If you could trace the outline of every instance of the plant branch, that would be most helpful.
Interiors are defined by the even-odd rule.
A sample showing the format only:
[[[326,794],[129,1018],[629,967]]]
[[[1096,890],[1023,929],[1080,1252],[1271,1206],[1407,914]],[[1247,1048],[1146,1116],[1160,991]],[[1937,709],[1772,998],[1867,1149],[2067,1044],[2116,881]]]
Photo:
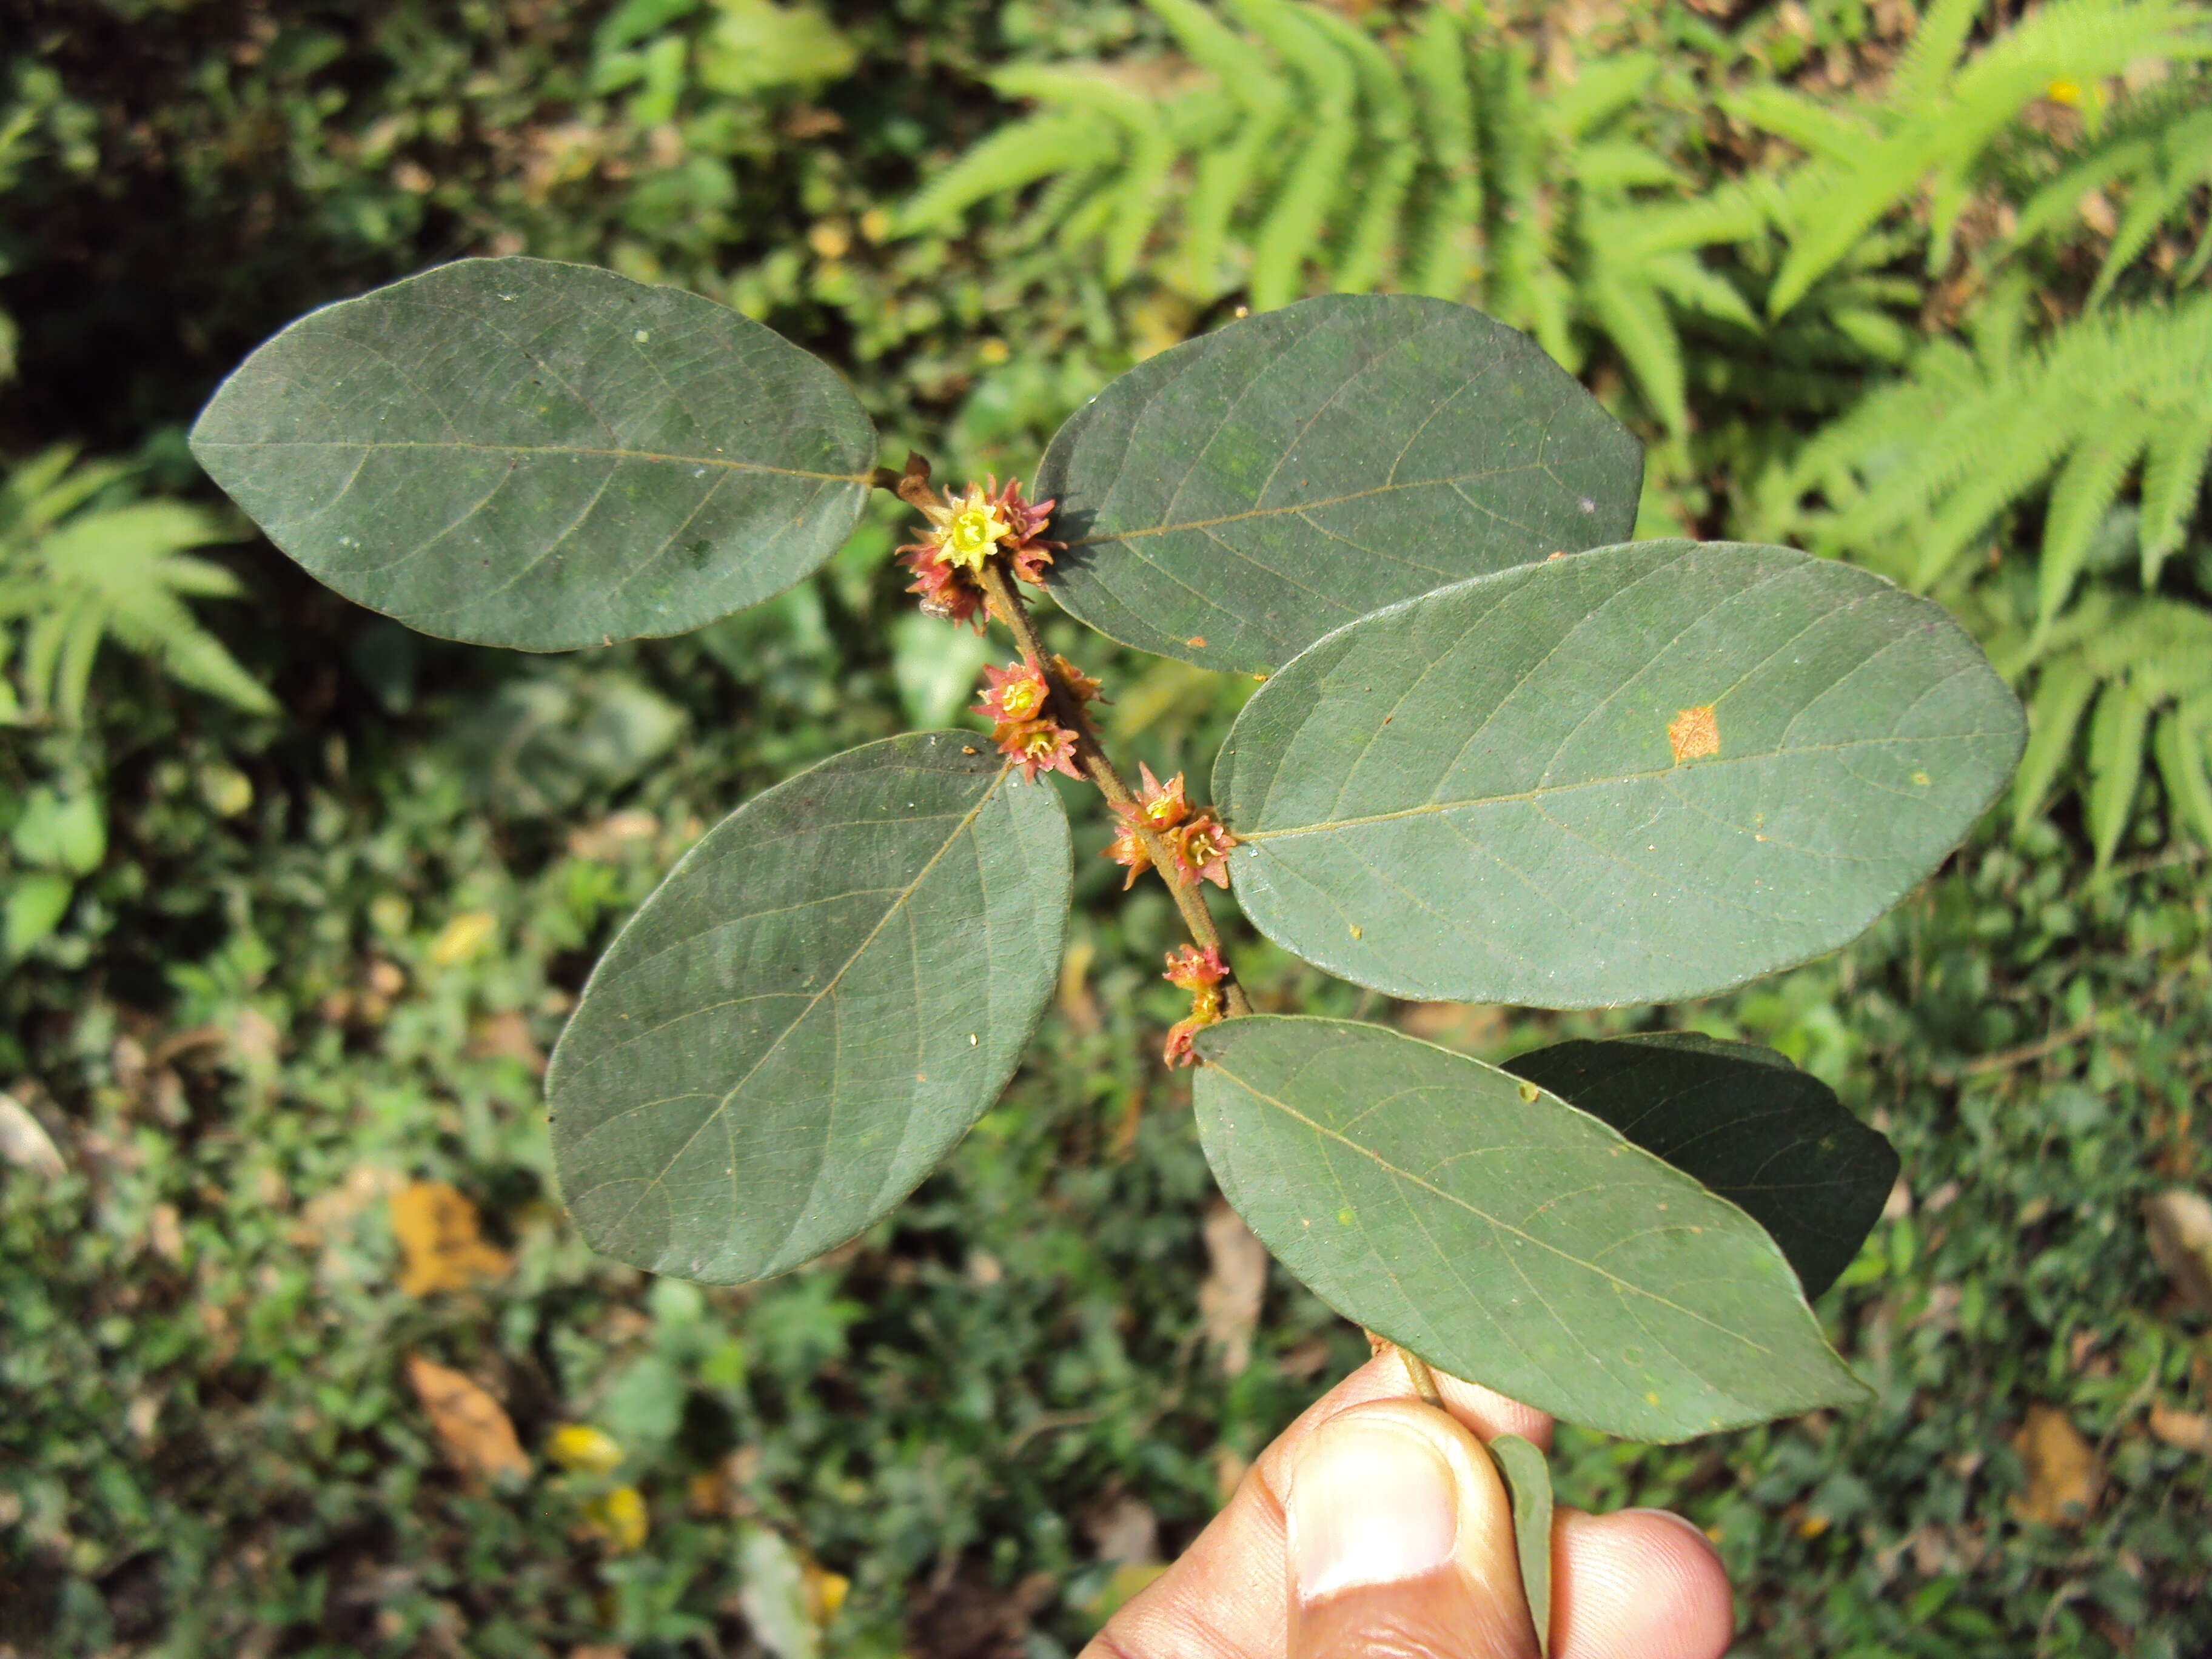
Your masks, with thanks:
[[[1074,757],[1085,775],[1115,807],[1129,807],[1132,825],[1152,866],[1165,883],[1194,943],[1218,952],[1221,939],[1194,874],[1186,870],[1170,846],[1135,811],[1136,798],[1105,753],[1097,728],[1082,703],[1066,687],[1038,634],[1017,586],[1000,557],[986,560],[980,577],[990,614],[1011,631],[1025,657],[1038,665],[1048,684],[1058,722],[1078,735]],[[1221,983],[1226,1010],[1231,1016],[1249,1015],[1255,1011],[1233,973]]]

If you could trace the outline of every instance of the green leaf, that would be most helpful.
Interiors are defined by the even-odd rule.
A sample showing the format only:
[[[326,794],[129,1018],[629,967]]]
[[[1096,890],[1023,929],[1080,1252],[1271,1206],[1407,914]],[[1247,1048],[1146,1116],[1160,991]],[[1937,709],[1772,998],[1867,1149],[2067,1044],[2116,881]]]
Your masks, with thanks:
[[[1330,971],[1393,996],[1570,1007],[1677,1000],[1710,994],[1843,945],[1942,860],[2009,775],[2022,741],[2021,709],[1972,642],[1941,609],[1863,570],[1780,548],[1664,541],[1603,549],[1461,583],[1382,611],[1328,636],[1272,678],[1245,706],[1217,761],[1213,794],[1243,845],[1230,862],[1236,894],[1255,923],[1279,944]]]
[[[27,864],[79,877],[92,873],[105,859],[106,846],[103,803],[98,795],[87,792],[65,794],[48,785],[38,785],[27,793],[21,811],[10,833],[10,842],[16,855]]]
[[[1553,1497],[1547,1464],[1541,1449],[1518,1435],[1501,1434],[1486,1443],[1510,1498],[1521,1582],[1535,1632],[1540,1659],[1548,1659],[1550,1646],[1551,1559]]]
[[[969,733],[933,732],[891,738],[836,757],[757,798],[723,821],[680,861],[599,961],[547,1075],[556,1167],[573,1214],[595,1249],[652,1271],[711,1282],[739,1282],[786,1271],[851,1237],[888,1212],[933,1169],[1003,1089],[1052,988],[1065,931],[1071,878],[1067,823],[1051,786],[1024,783]]]
[[[308,314],[261,346],[220,388],[195,426],[191,446],[204,466],[288,554],[345,596],[435,635],[532,650],[557,650],[685,631],[786,589],[830,557],[859,520],[877,444],[869,418],[830,369],[765,328],[711,301],[586,267],[525,258],[453,263]]]
[[[1497,1068],[1373,1025],[1311,1018],[1257,1017],[1229,1020],[1199,1033],[1195,1103],[1202,1142],[1224,1195],[1271,1251],[1339,1313],[1444,1370],[1591,1428],[1638,1440],[1674,1440],[1863,1397],[1863,1390],[1827,1346],[1785,1257],[1755,1221],[1605,1124]]]
[[[783,85],[817,86],[846,76],[858,63],[859,52],[820,10],[810,6],[783,6],[769,0],[717,0],[715,21],[699,47],[697,72],[701,84],[711,91],[739,96]]]
[[[6,890],[4,902],[0,902],[0,957],[13,962],[51,934],[66,913],[76,887],[70,878],[58,874],[33,873],[19,877]]]
[[[1899,1159],[1886,1138],[1845,1110],[1829,1087],[1768,1048],[1668,1031],[1607,1041],[1572,1041],[1517,1056],[1504,1066],[1615,1127],[1632,1141],[1730,1200],[1765,1227],[1796,1270],[1808,1300],[1819,1297],[1850,1262],[1880,1214],[1898,1175]]]
[[[1632,524],[1642,471],[1639,444],[1528,337],[1462,305],[1413,296],[1331,295],[1254,317],[1158,355],[1114,381],[1057,433],[1038,471],[1036,495],[1058,501],[1053,533],[1070,543],[1051,573],[1055,597],[1079,617],[1125,644],[1212,668],[1267,672],[1326,632],[1377,607],[1446,583],[1625,537]]]

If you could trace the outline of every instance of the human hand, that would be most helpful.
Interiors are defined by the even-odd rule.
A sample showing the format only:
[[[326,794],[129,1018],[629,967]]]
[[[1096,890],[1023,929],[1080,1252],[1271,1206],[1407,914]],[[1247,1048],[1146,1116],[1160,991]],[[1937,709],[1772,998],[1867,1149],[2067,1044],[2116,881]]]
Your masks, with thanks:
[[[1479,1439],[1510,1431],[1548,1446],[1551,1419],[1482,1388],[1438,1376],[1447,1415],[1412,1398],[1404,1364],[1388,1352],[1362,1367],[1300,1417],[1261,1455],[1226,1505],[1176,1564],[1116,1613],[1079,1659],[1534,1659],[1534,1643],[1520,1583],[1507,1498]],[[1733,1633],[1732,1602],[1725,1577],[1706,1538],[1680,1516],[1645,1509],[1600,1516],[1561,1508],[1553,1523],[1551,1644],[1553,1659],[1720,1659]]]

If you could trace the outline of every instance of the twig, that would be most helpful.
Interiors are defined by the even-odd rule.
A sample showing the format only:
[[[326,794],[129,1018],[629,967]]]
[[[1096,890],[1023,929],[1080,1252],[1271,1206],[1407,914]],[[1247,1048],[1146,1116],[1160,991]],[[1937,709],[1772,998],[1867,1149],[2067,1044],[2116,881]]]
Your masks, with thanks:
[[[1146,824],[1133,795],[1105,753],[1097,729],[1081,702],[1063,683],[1001,558],[986,559],[980,578],[990,614],[1009,629],[1026,658],[1036,664],[1046,678],[1058,721],[1077,735],[1075,759],[1084,773],[1114,806],[1132,808],[1128,815],[1133,831],[1168,889],[1195,944],[1219,952],[1221,937],[1200,890],[1196,873],[1187,871],[1166,841]],[[1221,984],[1227,1011],[1232,1016],[1249,1015],[1255,1011],[1232,972]]]
[[[1438,1409],[1446,1409],[1432,1370],[1420,1357],[1370,1330],[1364,1330],[1372,1355],[1392,1354],[1401,1362],[1414,1393],[1425,1403]]]

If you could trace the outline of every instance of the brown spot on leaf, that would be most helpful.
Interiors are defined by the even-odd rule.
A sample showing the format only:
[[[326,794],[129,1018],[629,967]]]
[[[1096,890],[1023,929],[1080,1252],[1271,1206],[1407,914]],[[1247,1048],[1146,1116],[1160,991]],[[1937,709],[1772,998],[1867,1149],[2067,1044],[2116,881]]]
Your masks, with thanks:
[[[1202,648],[1206,646],[1207,641],[1204,635],[1193,636],[1187,640],[1187,646],[1192,648]]]
[[[1708,705],[1681,708],[1666,729],[1675,763],[1718,754],[1721,746],[1715,709]]]

